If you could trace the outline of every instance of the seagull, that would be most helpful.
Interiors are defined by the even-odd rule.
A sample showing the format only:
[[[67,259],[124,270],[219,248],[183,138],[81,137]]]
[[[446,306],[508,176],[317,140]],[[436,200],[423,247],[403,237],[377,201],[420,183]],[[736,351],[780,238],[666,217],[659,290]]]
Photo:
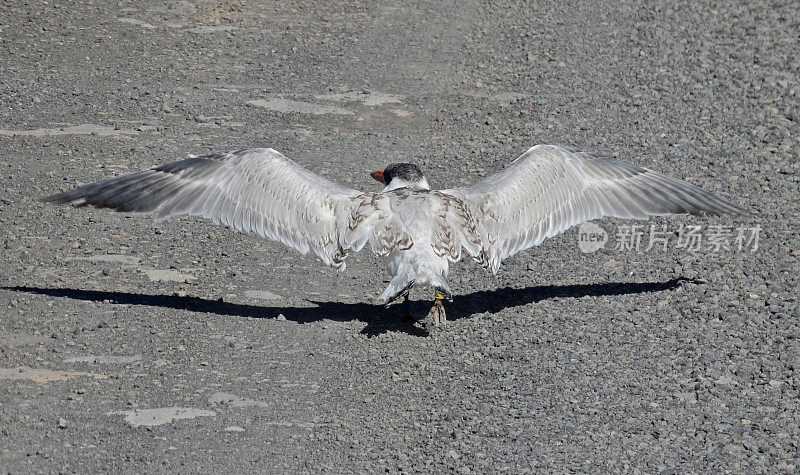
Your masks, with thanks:
[[[452,301],[452,291],[446,280],[450,263],[459,261],[466,254],[495,275],[502,261],[586,221],[607,217],[642,219],[657,215],[710,213],[718,215],[739,213],[741,208],[694,185],[618,159],[555,145],[536,145],[500,171],[467,186],[433,191],[419,166],[409,163],[394,163],[371,173],[384,189],[365,192],[343,187],[305,168],[271,148],[254,148],[195,156],[142,171],[102,180],[43,198],[44,201],[111,209],[116,211],[151,214],[157,221],[180,216],[198,217],[283,243],[303,254],[313,252],[327,265],[344,271],[347,257],[368,244],[374,253],[385,258],[391,280],[377,301],[387,307],[403,296],[407,302],[411,287],[429,285],[434,293],[433,305],[425,320],[427,328],[439,328],[447,321],[442,300]]]

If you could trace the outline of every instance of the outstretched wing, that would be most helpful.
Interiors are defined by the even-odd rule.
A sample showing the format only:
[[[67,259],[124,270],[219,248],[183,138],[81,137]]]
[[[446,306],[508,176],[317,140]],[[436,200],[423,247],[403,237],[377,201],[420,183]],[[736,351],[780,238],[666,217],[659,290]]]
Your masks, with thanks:
[[[365,235],[357,225],[348,226],[356,200],[363,203],[365,194],[340,186],[308,170],[274,150],[261,148],[234,151],[189,158],[143,171],[104,180],[44,198],[49,201],[87,205],[127,212],[153,213],[156,220],[185,215],[207,218],[238,230],[251,231],[289,246],[303,253],[313,250],[326,264],[339,268],[344,268],[344,259],[350,249],[358,251],[363,244],[363,237],[353,247],[350,242],[355,234]],[[362,206],[359,213],[369,214],[371,208]]]
[[[487,234],[490,268],[495,272],[503,259],[536,245],[576,224],[606,216],[634,219],[641,219],[656,215],[708,212],[714,214],[737,213],[740,209],[731,203],[686,182],[674,179],[657,172],[615,159],[552,145],[538,145],[533,147],[503,170],[471,185],[443,191],[473,204],[476,208],[476,214],[482,215]]]

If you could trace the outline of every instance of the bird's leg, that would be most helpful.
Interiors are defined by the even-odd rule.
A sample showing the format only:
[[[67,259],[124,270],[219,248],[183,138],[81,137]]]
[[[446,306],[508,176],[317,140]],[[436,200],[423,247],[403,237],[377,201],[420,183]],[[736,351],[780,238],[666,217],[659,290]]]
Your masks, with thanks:
[[[404,294],[404,300],[402,304],[402,308],[404,309],[406,319],[409,320],[413,320],[412,312],[413,306],[413,302],[409,302],[409,293]]]
[[[442,302],[447,297],[438,291],[435,291],[434,300],[434,304],[425,319],[425,325],[429,332],[443,327],[446,323],[446,314]]]

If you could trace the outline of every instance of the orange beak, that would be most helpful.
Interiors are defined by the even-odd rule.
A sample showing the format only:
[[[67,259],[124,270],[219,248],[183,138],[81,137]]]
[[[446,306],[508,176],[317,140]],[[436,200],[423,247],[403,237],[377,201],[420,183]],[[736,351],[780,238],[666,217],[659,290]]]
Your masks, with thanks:
[[[371,177],[376,180],[382,183],[385,183],[383,176],[383,170],[378,170],[371,173]]]

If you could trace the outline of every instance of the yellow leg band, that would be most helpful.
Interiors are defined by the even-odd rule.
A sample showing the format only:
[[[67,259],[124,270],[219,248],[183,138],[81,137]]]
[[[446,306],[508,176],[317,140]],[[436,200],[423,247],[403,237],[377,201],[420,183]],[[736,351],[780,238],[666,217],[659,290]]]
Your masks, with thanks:
[[[436,300],[441,300],[445,299],[444,295],[436,291],[434,296]]]

